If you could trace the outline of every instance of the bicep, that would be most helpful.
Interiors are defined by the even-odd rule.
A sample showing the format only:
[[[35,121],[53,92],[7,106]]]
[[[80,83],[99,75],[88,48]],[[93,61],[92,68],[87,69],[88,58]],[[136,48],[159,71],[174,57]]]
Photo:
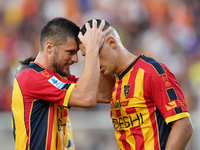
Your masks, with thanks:
[[[172,122],[172,128],[169,136],[168,139],[166,146],[166,150],[170,150],[175,148],[175,150],[181,150],[186,148],[187,144],[189,141],[192,135],[193,131],[193,127],[191,121],[189,117],[185,117],[187,118],[183,118]]]

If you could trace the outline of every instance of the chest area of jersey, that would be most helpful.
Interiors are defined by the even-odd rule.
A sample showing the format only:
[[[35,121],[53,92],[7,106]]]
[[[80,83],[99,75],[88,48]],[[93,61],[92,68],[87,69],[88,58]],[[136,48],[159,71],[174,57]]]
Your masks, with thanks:
[[[113,125],[114,128],[118,130],[123,129],[127,129],[131,127],[135,127],[143,124],[144,122],[149,123],[148,126],[150,126],[150,116],[154,113],[155,109],[154,103],[148,95],[147,88],[146,89],[147,84],[145,80],[145,76],[143,68],[134,73],[134,72],[125,75],[122,80],[117,80],[114,89],[113,88],[112,99],[110,105],[111,109],[111,113],[110,114],[112,119]]]
[[[118,80],[116,81],[112,94],[111,108],[116,108],[126,106],[130,104],[130,98],[131,100],[131,101],[135,101],[135,103],[143,103],[144,101],[144,94],[145,96],[144,87],[144,70],[140,69],[135,73],[133,73],[133,71],[126,74],[123,78],[124,79]]]

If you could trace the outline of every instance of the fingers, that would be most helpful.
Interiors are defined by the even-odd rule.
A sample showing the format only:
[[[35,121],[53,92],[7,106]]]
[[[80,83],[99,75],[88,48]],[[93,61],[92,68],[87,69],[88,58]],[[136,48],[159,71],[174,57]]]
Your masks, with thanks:
[[[111,27],[107,28],[104,32],[104,35],[106,35],[110,32],[112,28]]]
[[[83,36],[82,32],[80,31],[78,35],[78,38],[81,40]]]
[[[88,21],[85,25],[86,29],[87,30],[91,29],[89,24]]]
[[[97,29],[97,23],[96,19],[93,19],[92,23],[92,27],[93,29]]]
[[[93,19],[92,22],[92,27],[93,29],[97,29],[97,23],[96,19]],[[87,30],[90,29],[91,29],[91,28],[88,22],[85,24],[85,26]]]
[[[102,20],[98,28],[97,27],[97,23],[96,19],[93,19],[92,22],[92,28],[90,26],[88,22],[85,24],[86,30],[86,31],[90,29],[96,29],[97,29],[103,32],[105,36],[107,34],[111,31],[111,27],[110,27],[104,31],[103,30],[103,29],[105,25],[105,20]]]
[[[111,31],[111,27],[110,27],[104,31],[103,32],[106,22],[105,24],[105,20],[102,20],[100,23],[99,27],[98,28],[98,23],[96,22],[99,22],[95,19],[93,19],[91,23],[93,24],[89,24],[88,21],[85,25],[86,31],[84,35],[83,36],[82,31],[81,33],[80,31],[78,36],[80,40],[86,49],[86,51],[96,49],[100,50],[100,49],[102,46],[105,38],[107,34]]]
[[[99,30],[102,31],[105,25],[105,20],[102,20],[99,27]]]
[[[102,20],[100,24],[98,29],[103,32],[103,34],[104,36],[108,34],[111,30],[111,27],[110,27],[104,31],[103,30],[103,29],[105,25],[105,20]]]

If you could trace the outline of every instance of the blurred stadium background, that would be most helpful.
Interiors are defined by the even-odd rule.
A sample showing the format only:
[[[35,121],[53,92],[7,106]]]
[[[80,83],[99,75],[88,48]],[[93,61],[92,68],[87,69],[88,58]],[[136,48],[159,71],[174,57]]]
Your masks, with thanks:
[[[94,18],[104,19],[111,23],[118,31],[126,48],[136,55],[142,53],[155,58],[159,61],[165,63],[174,74],[179,82],[187,103],[195,129],[193,136],[186,150],[200,150],[200,144],[200,75],[200,0],[0,0],[0,150],[14,150],[14,143],[11,130],[11,98],[13,79],[15,75],[16,69],[19,65],[19,61],[31,56],[35,57],[39,49],[39,33],[42,26],[51,19],[58,16],[65,17],[71,20],[81,27],[87,20]],[[73,128],[76,150],[117,150],[111,119],[109,117],[109,105],[99,103],[96,107],[88,110],[75,108],[70,108],[69,113]],[[71,67],[71,72],[79,77],[82,71],[84,61],[79,52],[79,62]]]

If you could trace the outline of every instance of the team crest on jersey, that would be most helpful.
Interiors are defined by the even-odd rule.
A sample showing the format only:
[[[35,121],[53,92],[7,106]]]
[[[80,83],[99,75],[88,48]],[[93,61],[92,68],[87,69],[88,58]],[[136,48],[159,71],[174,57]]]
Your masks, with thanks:
[[[59,89],[63,89],[61,88],[66,84],[64,83],[59,80],[54,76],[52,76],[48,81],[52,84]]]
[[[130,85],[125,85],[124,88],[124,92],[126,99],[128,95],[130,90]]]

